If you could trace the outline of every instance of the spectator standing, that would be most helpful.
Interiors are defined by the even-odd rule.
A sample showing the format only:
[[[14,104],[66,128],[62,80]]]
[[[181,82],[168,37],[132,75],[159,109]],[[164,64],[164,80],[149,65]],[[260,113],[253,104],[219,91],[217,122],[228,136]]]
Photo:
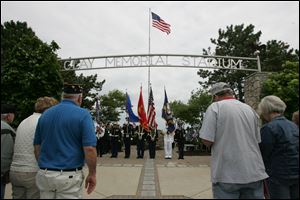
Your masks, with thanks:
[[[36,185],[35,177],[39,168],[34,154],[33,140],[37,123],[39,118],[44,111],[54,105],[58,103],[58,101],[51,97],[41,97],[36,100],[35,106],[35,112],[30,116],[22,121],[18,127],[14,147],[14,151],[12,163],[10,169],[10,178],[12,185],[12,195],[13,199],[39,199],[40,197],[39,191]]]
[[[295,112],[294,112],[292,116],[292,120],[298,127],[299,129],[299,110]]]
[[[286,119],[283,115],[287,105],[277,96],[270,95],[263,98],[258,106],[259,113],[267,122],[261,129],[261,134],[262,142],[260,143],[260,147],[268,176],[267,183],[271,199],[299,199],[299,129],[295,123]]]
[[[211,167],[211,175],[213,195],[214,198],[228,199],[241,199],[245,198],[256,199],[260,199],[264,198],[263,187],[263,180],[269,176],[266,173],[259,147],[261,140],[260,136],[258,116],[252,108],[246,104],[241,102],[234,98],[233,91],[226,83],[220,82],[215,84],[211,87],[210,92],[213,96],[213,103],[207,108],[204,120],[200,132],[200,137],[205,145],[212,148]]]
[[[9,104],[1,104],[1,199],[4,199],[5,194],[5,190],[6,184],[10,182],[9,177],[9,171],[12,160],[14,149],[14,142],[16,134],[14,129],[9,125],[13,122],[15,115],[15,108],[13,105]]]
[[[79,85],[65,84],[63,91],[63,100],[58,104],[45,111],[39,119],[36,130],[34,140],[34,146],[35,154],[40,169],[37,174],[36,178],[36,182],[40,192],[41,199],[50,198],[57,199],[78,198],[82,198],[82,192],[84,177],[82,169],[85,161],[88,167],[88,174],[85,180],[85,187],[89,195],[95,189],[96,183],[96,164],[97,158],[95,129],[93,121],[89,111],[80,107],[82,100],[82,89]]]

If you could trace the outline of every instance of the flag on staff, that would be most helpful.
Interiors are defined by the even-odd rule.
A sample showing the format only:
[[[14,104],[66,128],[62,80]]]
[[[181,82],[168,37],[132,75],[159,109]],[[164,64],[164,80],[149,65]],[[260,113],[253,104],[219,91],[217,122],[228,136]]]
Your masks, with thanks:
[[[146,130],[149,131],[148,123],[147,121],[147,117],[145,111],[143,99],[142,94],[142,86],[140,89],[140,95],[138,103],[138,114],[141,126]]]
[[[166,121],[167,125],[167,130],[169,133],[173,133],[171,132],[175,131],[175,124],[172,114],[169,104],[166,92],[166,90],[164,90],[165,94],[165,98],[163,107],[162,112],[162,119],[163,117]]]
[[[151,11],[152,17],[152,26],[162,31],[168,33],[166,34],[170,34],[171,30],[170,27],[171,25],[167,23],[163,20],[156,14],[152,12]]]
[[[156,112],[155,113],[154,101],[152,89],[150,86],[150,92],[148,102],[148,108],[147,115],[148,113],[147,119],[148,117],[148,123],[149,127],[155,129],[157,128],[157,124],[155,120]]]
[[[98,99],[96,99],[96,121],[99,122],[100,118],[100,109],[98,101]]]
[[[132,105],[128,94],[127,93],[126,91],[126,111],[128,114],[128,121],[131,122],[139,122],[139,117],[138,117],[133,113],[132,109]]]

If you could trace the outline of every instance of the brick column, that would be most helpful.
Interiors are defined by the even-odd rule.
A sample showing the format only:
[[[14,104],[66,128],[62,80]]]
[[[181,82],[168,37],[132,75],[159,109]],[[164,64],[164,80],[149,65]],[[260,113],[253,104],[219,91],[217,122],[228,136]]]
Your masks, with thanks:
[[[249,75],[251,76],[246,77],[244,88],[245,102],[246,104],[250,105],[253,109],[257,110],[258,105],[261,99],[260,100],[261,95],[261,91],[263,84],[263,83],[268,77],[269,73],[265,72],[256,72],[256,73]]]

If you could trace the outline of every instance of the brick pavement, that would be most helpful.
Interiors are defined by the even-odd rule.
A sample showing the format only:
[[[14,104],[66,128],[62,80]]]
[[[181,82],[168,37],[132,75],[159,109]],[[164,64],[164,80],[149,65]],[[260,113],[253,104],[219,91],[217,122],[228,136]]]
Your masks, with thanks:
[[[110,154],[106,154],[98,158],[98,166],[133,167],[142,167],[141,174],[139,182],[137,189],[136,195],[112,195],[105,198],[110,199],[186,199],[191,198],[183,195],[163,195],[161,194],[159,178],[158,169],[164,170],[165,168],[170,169],[180,168],[181,169],[194,167],[208,167],[210,163],[210,157],[208,153],[185,152],[185,159],[181,160],[177,159],[178,157],[177,148],[175,147],[172,152],[173,154],[172,159],[164,159],[164,150],[156,150],[156,159],[149,159],[149,153],[147,149],[144,155],[144,159],[136,159],[136,147],[132,146],[130,159],[124,159],[124,152],[118,152],[118,158],[110,158]]]
[[[124,152],[118,152],[118,158],[110,158],[110,153],[97,158],[97,187],[91,195],[87,195],[85,191],[82,198],[89,199],[174,199],[203,198],[212,198],[211,191],[211,186],[209,174],[210,156],[207,154],[203,154],[192,152],[187,152],[183,160],[178,160],[178,155],[176,146],[173,150],[173,154],[172,159],[164,159],[164,150],[156,150],[156,159],[149,159],[149,153],[147,149],[144,155],[144,159],[136,159],[136,146],[132,146],[130,159],[124,159]],[[11,186],[8,184],[5,197],[11,200]],[[87,172],[87,167],[84,167],[85,172]]]

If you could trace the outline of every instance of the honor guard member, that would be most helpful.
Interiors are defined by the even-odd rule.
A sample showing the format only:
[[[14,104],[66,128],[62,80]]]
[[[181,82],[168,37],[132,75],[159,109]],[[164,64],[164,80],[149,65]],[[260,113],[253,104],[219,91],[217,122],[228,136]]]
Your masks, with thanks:
[[[104,136],[104,154],[109,153],[111,150],[110,140],[111,130],[112,128],[110,123],[108,122],[105,127]]]
[[[184,159],[184,149],[185,139],[186,133],[184,129],[184,125],[183,121],[179,120],[178,123],[178,128],[176,129],[174,138],[175,142],[177,142],[178,147],[178,151],[179,155],[178,159]]]
[[[97,145],[97,156],[103,157],[102,156],[104,153],[104,138],[105,130],[102,126],[100,123],[100,125],[96,124],[96,129]]]
[[[111,158],[117,158],[118,154],[118,147],[121,137],[121,130],[118,124],[116,123],[115,123],[112,128],[111,135],[111,154],[112,152]]]
[[[129,158],[130,156],[131,143],[133,139],[134,129],[133,130],[133,125],[129,123],[128,124],[124,124],[123,127],[123,139],[125,147],[125,158]]]
[[[138,126],[137,129],[138,129],[137,132],[136,137],[137,135],[137,156],[138,160],[139,158],[143,158],[144,157],[144,153],[145,145],[146,137],[145,130],[140,126]]]
[[[149,148],[149,153],[150,159],[154,159],[155,158],[156,150],[156,143],[158,140],[157,128],[156,130],[155,128],[150,130],[152,131],[147,135],[147,139]]]
[[[171,159],[172,157],[172,144],[174,141],[174,137],[175,131],[171,132],[167,131],[167,133],[164,133],[164,145],[165,155],[165,159]]]

